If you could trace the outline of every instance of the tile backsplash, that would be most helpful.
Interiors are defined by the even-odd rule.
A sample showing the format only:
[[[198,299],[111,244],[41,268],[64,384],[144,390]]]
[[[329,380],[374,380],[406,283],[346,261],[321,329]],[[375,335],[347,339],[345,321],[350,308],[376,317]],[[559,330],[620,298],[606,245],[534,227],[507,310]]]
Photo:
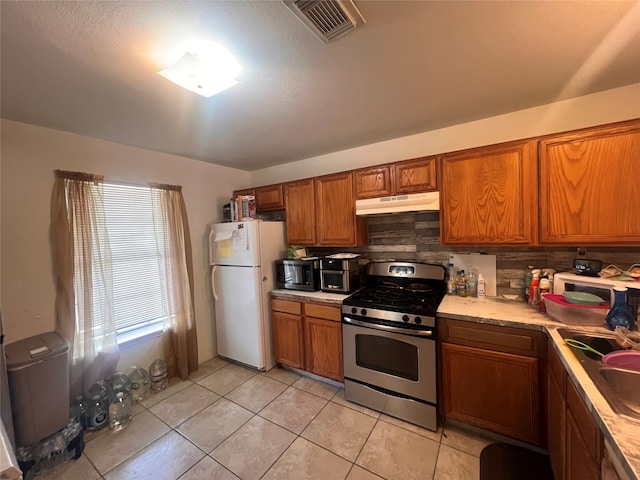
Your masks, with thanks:
[[[571,270],[578,247],[586,251],[587,258],[601,260],[604,266],[614,264],[622,268],[626,268],[635,263],[640,263],[640,247],[587,247],[581,246],[569,247],[539,247],[467,246],[463,247],[441,246],[440,241],[440,225],[439,212],[423,212],[421,213],[385,214],[370,216],[368,222],[369,245],[355,248],[308,248],[311,253],[319,255],[348,251],[361,254],[361,266],[372,260],[410,260],[447,265],[450,253],[484,253],[496,255],[497,291],[498,296],[505,294],[523,295],[525,270],[528,265],[539,267],[551,267],[559,271]]]

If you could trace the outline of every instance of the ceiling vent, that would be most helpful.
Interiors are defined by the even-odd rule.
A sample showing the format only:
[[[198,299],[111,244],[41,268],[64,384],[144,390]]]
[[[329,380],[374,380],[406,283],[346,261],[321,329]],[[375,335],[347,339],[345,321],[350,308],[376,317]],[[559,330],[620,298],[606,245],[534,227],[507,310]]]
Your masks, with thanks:
[[[317,36],[325,43],[329,43],[334,41],[353,31],[356,27],[364,25],[366,22],[355,4],[352,0],[284,0],[283,3],[297,15],[312,31]]]

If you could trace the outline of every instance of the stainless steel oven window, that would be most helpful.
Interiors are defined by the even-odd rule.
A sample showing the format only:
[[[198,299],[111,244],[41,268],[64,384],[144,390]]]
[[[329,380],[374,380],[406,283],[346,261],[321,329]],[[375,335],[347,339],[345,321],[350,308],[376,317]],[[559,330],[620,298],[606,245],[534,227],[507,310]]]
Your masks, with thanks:
[[[419,354],[417,346],[391,338],[377,336],[373,336],[369,334],[356,334],[355,338],[356,348],[356,364],[361,367],[413,381],[418,381],[419,377],[419,365],[418,358]]]

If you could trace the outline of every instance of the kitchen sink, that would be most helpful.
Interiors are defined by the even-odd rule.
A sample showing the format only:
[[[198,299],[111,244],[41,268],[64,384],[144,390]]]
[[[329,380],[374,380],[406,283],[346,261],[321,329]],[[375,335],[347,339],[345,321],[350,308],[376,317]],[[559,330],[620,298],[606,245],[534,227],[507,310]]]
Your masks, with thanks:
[[[584,369],[613,410],[618,413],[640,420],[640,372],[607,366],[602,363],[600,356],[590,352],[572,348],[573,353],[580,362]],[[624,349],[617,344],[615,334],[593,334],[559,327],[558,332],[564,339],[574,339],[584,343],[604,354]]]
[[[628,408],[632,409],[640,418],[640,372],[625,370],[617,368],[603,367],[599,373],[605,380],[610,387]]]

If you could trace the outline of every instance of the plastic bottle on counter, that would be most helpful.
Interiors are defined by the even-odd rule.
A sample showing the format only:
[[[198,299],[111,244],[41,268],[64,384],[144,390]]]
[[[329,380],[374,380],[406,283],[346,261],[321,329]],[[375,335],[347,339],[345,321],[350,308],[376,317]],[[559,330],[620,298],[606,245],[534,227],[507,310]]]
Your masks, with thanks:
[[[524,298],[528,300],[529,294],[529,292],[532,279],[532,273],[534,269],[534,266],[530,265],[526,269],[525,273],[524,282],[525,287],[524,294],[525,292]]]
[[[469,269],[469,273],[467,277],[468,285],[468,297],[477,297],[477,279],[476,270],[470,265]]]
[[[468,297],[468,281],[464,270],[460,270],[457,277],[456,282],[456,291],[458,296],[464,297]]]
[[[544,295],[550,293],[550,283],[549,279],[544,275],[540,280],[538,291],[539,301],[539,310],[542,312],[546,312],[546,308],[544,299]]]
[[[540,275],[541,269],[532,269],[532,278],[531,283],[529,289],[528,299],[528,303],[532,305],[538,305],[538,295]]]
[[[456,275],[453,263],[449,263],[448,266],[448,273],[447,290],[447,294],[450,294],[455,295],[456,293]]]
[[[481,299],[485,299],[485,281],[482,273],[479,273],[478,277],[477,288],[477,298]]]
[[[625,327],[628,330],[634,330],[636,326],[635,324],[635,320],[626,303],[626,298],[628,289],[625,287],[613,287],[614,297],[614,302],[613,306],[606,317],[606,322],[609,329],[614,331],[617,326]]]

